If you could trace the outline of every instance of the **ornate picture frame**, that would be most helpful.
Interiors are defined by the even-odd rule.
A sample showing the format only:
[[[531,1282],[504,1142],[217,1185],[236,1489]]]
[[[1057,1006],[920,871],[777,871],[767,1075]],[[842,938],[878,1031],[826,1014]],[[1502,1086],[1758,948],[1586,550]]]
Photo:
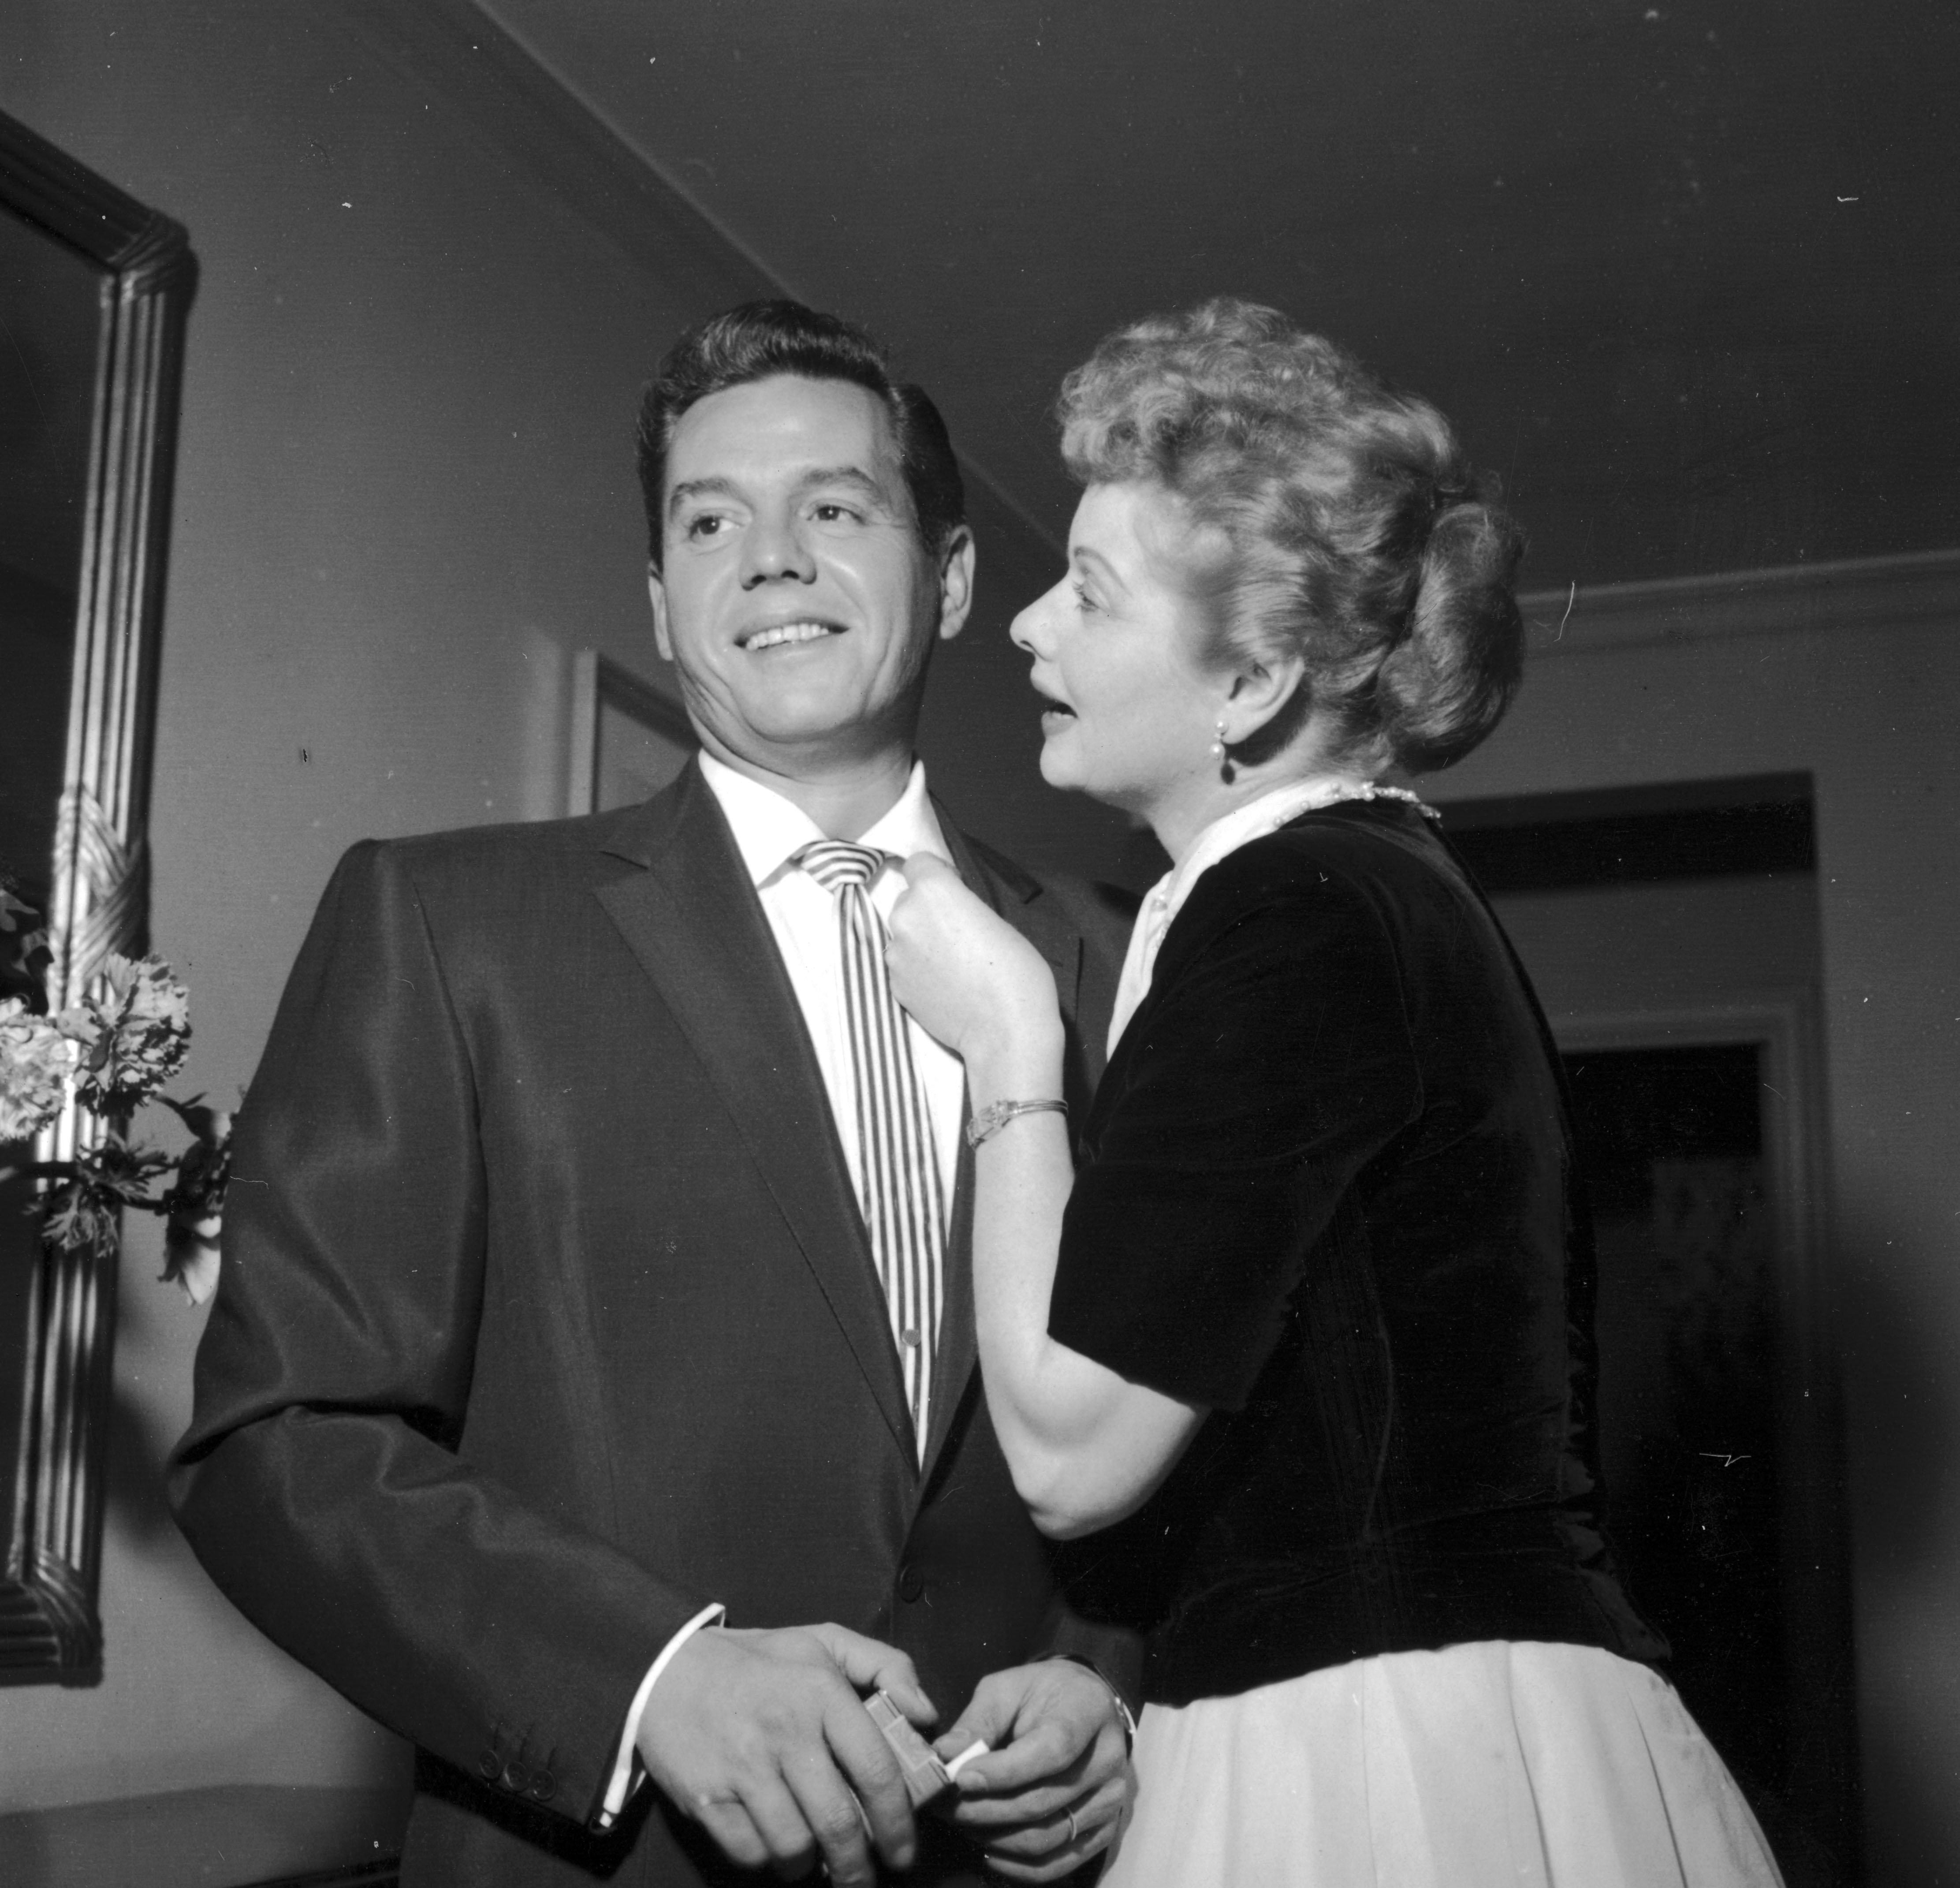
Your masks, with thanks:
[[[110,950],[136,955],[146,944],[148,815],[159,635],[185,320],[196,278],[186,230],[101,178],[18,122],[0,113],[0,206],[94,270],[99,282],[94,390],[65,757],[49,880],[50,1004],[71,1005],[99,975]],[[0,1683],[93,1683],[100,1675],[102,1638],[97,1597],[116,1301],[115,1259],[41,1248],[27,1296],[24,1357],[0,1367],[0,1390],[21,1396],[18,1431],[0,1574]],[[103,1123],[74,1107],[37,1144],[40,1160],[62,1160],[102,1138]]]

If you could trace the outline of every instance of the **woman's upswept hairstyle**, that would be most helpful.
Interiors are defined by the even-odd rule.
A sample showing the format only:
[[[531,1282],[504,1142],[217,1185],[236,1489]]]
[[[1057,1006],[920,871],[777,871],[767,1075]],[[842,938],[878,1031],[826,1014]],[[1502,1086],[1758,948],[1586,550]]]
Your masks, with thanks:
[[[1446,766],[1469,753],[1502,718],[1522,674],[1522,630],[1513,586],[1524,538],[1499,504],[1497,479],[1472,470],[1442,415],[1423,400],[1391,391],[1343,350],[1266,307],[1225,297],[1177,315],[1149,317],[1109,336],[1064,381],[1060,401],[1063,458],[1082,484],[1149,480],[1176,496],[1194,523],[1223,533],[1230,552],[1203,584],[1216,610],[1212,654],[1222,660],[1262,660],[1294,651],[1304,661],[1312,705],[1334,711],[1351,744],[1385,746],[1398,764],[1418,772]],[[1307,712],[1305,700],[1276,719],[1288,737]]]
[[[714,393],[778,375],[843,381],[864,387],[879,399],[890,415],[921,542],[929,553],[937,553],[965,521],[963,482],[943,419],[922,387],[894,380],[883,352],[866,331],[845,320],[785,298],[749,302],[714,316],[683,334],[662,359],[642,395],[636,437],[638,468],[649,533],[650,559],[656,571],[662,567],[666,473],[669,449],[679,419],[692,405]]]

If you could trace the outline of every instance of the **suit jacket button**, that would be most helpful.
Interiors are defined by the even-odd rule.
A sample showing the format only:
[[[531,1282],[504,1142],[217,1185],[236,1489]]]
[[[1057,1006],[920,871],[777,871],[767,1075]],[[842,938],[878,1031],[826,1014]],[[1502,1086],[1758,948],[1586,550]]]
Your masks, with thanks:
[[[480,1756],[477,1765],[480,1775],[487,1781],[495,1781],[501,1775],[502,1766],[501,1760],[494,1750],[485,1750]]]
[[[527,1794],[533,1800],[540,1803],[549,1802],[555,1793],[555,1779],[548,1770],[539,1769],[531,1773]]]
[[[900,1568],[898,1581],[898,1591],[901,1599],[908,1603],[915,1603],[923,1596],[926,1584],[923,1576],[915,1565],[908,1562]]]
[[[521,1794],[525,1792],[530,1780],[530,1772],[527,1765],[512,1761],[503,1771],[501,1779],[504,1786],[515,1793]]]

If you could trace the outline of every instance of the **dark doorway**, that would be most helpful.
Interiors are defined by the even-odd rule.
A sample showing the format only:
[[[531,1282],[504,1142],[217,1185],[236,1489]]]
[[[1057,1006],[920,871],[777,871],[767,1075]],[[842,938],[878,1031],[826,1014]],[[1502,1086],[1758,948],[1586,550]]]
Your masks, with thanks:
[[[1790,1730],[1780,1657],[1771,1232],[1764,1196],[1756,1046],[1597,1051],[1568,1056],[1582,1161],[1593,1205],[1600,1277],[1601,1451],[1615,1539],[1642,1605],[1674,1647],[1673,1679],[1752,1796],[1760,1804],[1780,1791]]]
[[[1835,1353],[1824,1240],[1822,1060],[1815,1020],[1824,970],[1816,901],[1816,833],[1809,778],[1780,773],[1450,804],[1445,827],[1497,907],[1542,997],[1565,1056],[1599,1234],[1600,1425],[1608,1522],[1637,1599],[1673,1642],[1670,1675],[1736,1774],[1776,1848],[1791,1888],[1839,1888],[1860,1880],[1847,1538]]]
[[[1845,1881],[1852,1865],[1846,1813],[1850,1746],[1842,1725],[1819,1721],[1815,1676],[1827,1649],[1814,1643],[1818,1607],[1789,1549],[1804,1520],[1786,1463],[1788,1357],[1781,1309],[1785,1259],[1777,1173],[1765,1128],[1764,1046],[1730,1041],[1709,1045],[1592,1049],[1567,1053],[1580,1152],[1594,1209],[1599,1262],[1600,1440],[1609,1528],[1637,1602],[1672,1641],[1670,1677],[1729,1765],[1763,1823],[1793,1884]]]

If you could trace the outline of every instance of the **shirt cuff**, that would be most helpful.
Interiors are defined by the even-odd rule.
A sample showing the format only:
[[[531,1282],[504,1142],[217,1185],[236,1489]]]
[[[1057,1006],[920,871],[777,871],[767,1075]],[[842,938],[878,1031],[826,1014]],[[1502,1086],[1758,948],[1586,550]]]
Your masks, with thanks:
[[[597,1825],[602,1829],[609,1828],[644,1775],[637,1751],[637,1734],[654,1687],[679,1649],[701,1629],[720,1623],[725,1616],[725,1606],[718,1602],[707,1605],[677,1631],[657,1655],[641,1681],[629,1707],[612,1773],[601,1805]]]

